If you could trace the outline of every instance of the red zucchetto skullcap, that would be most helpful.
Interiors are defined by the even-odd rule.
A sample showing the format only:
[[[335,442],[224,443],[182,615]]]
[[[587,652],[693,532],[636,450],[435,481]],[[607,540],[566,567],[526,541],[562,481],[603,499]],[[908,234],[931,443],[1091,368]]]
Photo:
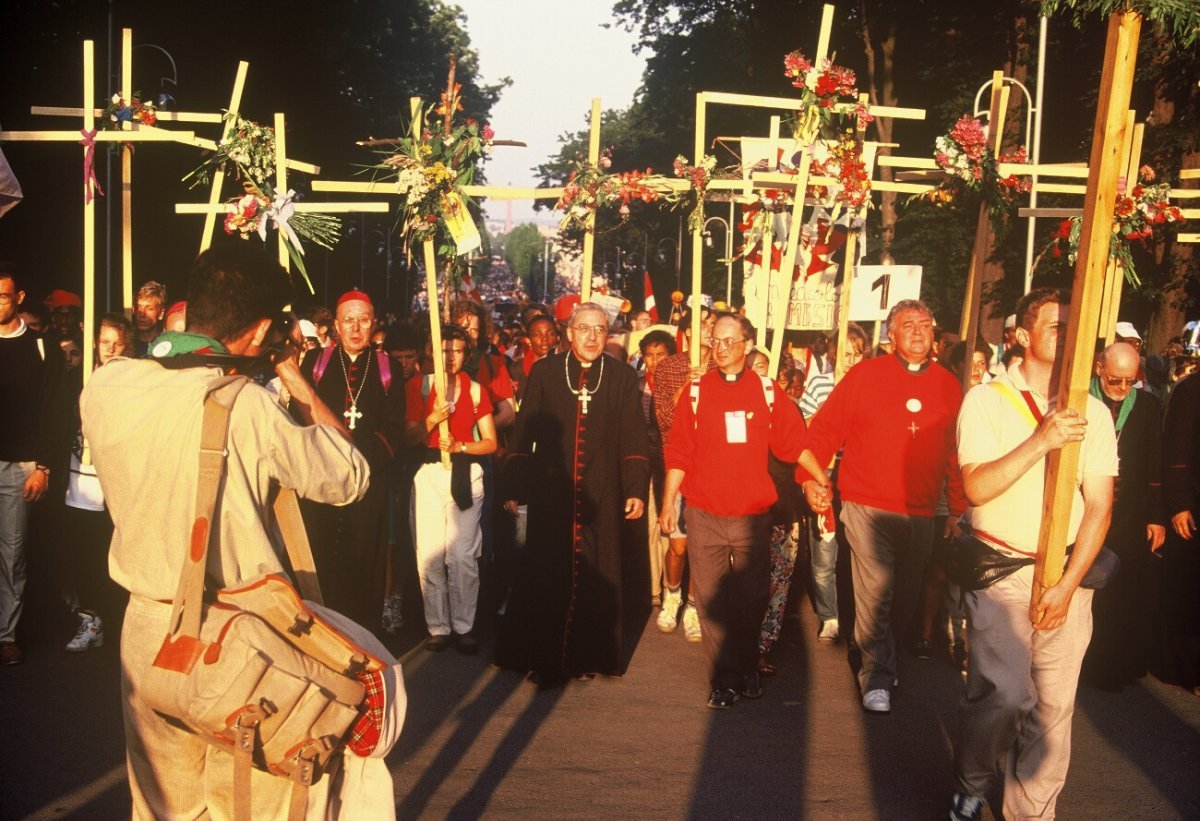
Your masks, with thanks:
[[[368,294],[356,289],[352,289],[341,296],[337,302],[337,307],[339,307],[344,303],[350,301],[362,301],[373,306],[371,299]]]
[[[82,308],[82,302],[79,296],[75,293],[60,289],[52,291],[42,302],[51,311],[61,308],[72,307],[77,307]]]

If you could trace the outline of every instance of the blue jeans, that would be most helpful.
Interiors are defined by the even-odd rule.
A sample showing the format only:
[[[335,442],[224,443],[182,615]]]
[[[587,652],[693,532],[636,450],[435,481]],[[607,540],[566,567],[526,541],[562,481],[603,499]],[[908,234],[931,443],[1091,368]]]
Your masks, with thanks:
[[[25,483],[35,468],[35,462],[16,462],[0,461],[0,642],[14,642],[16,626],[21,614],[26,576],[25,547],[28,505],[23,496]]]
[[[838,619],[837,587],[835,575],[839,549],[839,544],[835,534],[830,533],[826,539],[811,538],[810,543],[813,584],[813,602],[816,613],[822,622]]]

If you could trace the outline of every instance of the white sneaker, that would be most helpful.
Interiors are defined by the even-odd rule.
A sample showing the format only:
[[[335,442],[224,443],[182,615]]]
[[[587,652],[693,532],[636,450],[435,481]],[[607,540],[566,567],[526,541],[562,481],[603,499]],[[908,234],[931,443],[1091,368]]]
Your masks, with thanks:
[[[825,642],[835,642],[839,637],[839,624],[838,619],[834,618],[823,622],[818,635],[819,640]]]
[[[684,607],[683,618],[685,637],[687,641],[695,643],[702,641],[702,633],[698,613],[694,606],[688,605]]]
[[[682,596],[680,590],[672,591],[668,590],[664,593],[662,606],[657,619],[657,624],[660,631],[666,633],[672,632],[677,628],[679,610],[682,605]]]
[[[977,821],[981,818],[985,800],[982,796],[974,796],[956,792],[952,799],[952,805],[949,815],[950,821]]]
[[[867,691],[862,698],[862,704],[864,709],[870,712],[879,713],[890,713],[891,708],[890,699],[890,692],[885,689],[873,689]]]
[[[102,620],[97,616],[84,613],[80,613],[81,623],[73,639],[67,644],[65,649],[70,652],[83,652],[92,647],[102,647],[104,643],[104,637]]]

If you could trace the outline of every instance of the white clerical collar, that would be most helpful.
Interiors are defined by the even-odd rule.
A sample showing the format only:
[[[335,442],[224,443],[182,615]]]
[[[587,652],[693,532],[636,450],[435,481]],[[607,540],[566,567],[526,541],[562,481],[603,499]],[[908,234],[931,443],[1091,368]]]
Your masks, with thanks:
[[[919,374],[927,370],[933,359],[927,357],[922,363],[912,363],[907,360],[897,351],[894,355],[899,362],[908,373]]]
[[[0,338],[14,338],[22,336],[27,331],[28,327],[22,318],[18,318],[18,327],[10,333],[0,333]]]

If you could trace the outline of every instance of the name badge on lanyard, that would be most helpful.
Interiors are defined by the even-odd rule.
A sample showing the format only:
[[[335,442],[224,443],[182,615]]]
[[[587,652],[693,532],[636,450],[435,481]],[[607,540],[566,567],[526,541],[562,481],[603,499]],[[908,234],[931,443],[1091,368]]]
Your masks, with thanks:
[[[741,444],[747,442],[747,419],[745,411],[726,411],[725,416],[726,440],[728,444]]]

